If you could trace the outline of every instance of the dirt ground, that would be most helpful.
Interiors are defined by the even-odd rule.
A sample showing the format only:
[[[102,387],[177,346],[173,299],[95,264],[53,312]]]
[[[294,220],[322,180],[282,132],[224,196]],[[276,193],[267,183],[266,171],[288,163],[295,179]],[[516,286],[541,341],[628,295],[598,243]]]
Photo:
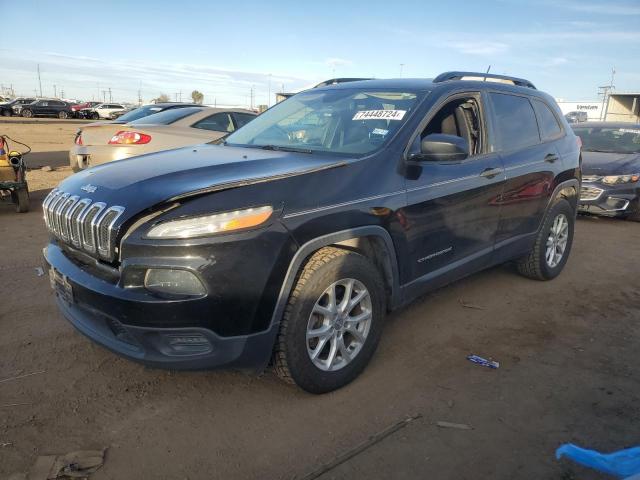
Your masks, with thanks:
[[[33,171],[30,178],[39,182],[32,195],[33,211],[19,215],[0,203],[0,281],[4,289],[0,306],[0,479],[28,469],[39,455],[108,447],[104,466],[91,479],[300,479],[315,472],[411,415],[419,417],[319,477],[324,480],[353,478],[492,479],[596,479],[605,477],[553,457],[555,449],[565,441],[607,452],[640,444],[640,391],[638,377],[640,224],[596,218],[579,218],[572,255],[562,275],[552,282],[536,282],[518,276],[509,265],[491,269],[432,293],[389,317],[381,344],[370,366],[358,380],[340,391],[316,397],[279,382],[270,371],[258,379],[239,372],[171,372],[146,368],[113,355],[76,332],[56,309],[47,276],[36,272],[47,236],[37,204],[65,171]],[[465,358],[470,352],[499,360],[500,368],[494,371],[468,362]],[[42,138],[62,139],[66,135],[56,123],[19,128],[53,129]],[[471,425],[471,430],[439,428],[438,420]],[[34,134],[18,130],[15,139]],[[51,144],[52,152],[69,142]]]

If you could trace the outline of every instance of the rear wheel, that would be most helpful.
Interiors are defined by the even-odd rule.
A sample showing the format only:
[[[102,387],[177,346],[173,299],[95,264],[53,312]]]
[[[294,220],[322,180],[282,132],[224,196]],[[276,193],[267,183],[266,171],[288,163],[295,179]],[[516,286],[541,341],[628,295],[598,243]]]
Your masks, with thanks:
[[[519,259],[517,263],[519,273],[530,278],[540,280],[549,280],[555,278],[562,270],[568,259],[572,244],[575,220],[575,212],[567,200],[559,199],[548,211],[533,248],[527,255]]]
[[[30,203],[29,197],[29,193],[27,187],[24,187],[17,190],[11,191],[11,197],[16,209],[16,213],[25,213],[29,211]]]
[[[61,111],[58,113],[58,117],[61,119],[65,119],[69,117],[68,116],[67,112],[63,111]]]
[[[22,116],[26,118],[30,118],[33,116],[33,112],[31,110],[27,109],[23,109],[22,112]]]
[[[383,282],[377,270],[365,257],[357,253],[328,246],[313,254],[301,271],[287,304],[281,325],[274,353],[274,366],[279,377],[289,383],[294,383],[310,393],[324,393],[340,388],[353,380],[364,370],[376,348],[382,331],[385,307]]]
[[[3,109],[2,112],[2,116],[9,117],[11,116],[11,111],[7,109]]]
[[[94,120],[98,120],[100,118],[98,113],[97,112],[93,112],[90,114],[90,118]]]

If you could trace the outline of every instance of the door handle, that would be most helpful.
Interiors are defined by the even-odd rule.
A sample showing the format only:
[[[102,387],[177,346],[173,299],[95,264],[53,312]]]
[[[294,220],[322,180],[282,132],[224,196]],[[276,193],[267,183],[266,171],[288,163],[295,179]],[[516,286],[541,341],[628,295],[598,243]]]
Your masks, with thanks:
[[[545,162],[553,163],[558,160],[558,156],[552,153],[550,153],[546,155],[544,159]]]
[[[480,176],[489,179],[493,178],[504,171],[500,168],[487,168],[480,173]]]

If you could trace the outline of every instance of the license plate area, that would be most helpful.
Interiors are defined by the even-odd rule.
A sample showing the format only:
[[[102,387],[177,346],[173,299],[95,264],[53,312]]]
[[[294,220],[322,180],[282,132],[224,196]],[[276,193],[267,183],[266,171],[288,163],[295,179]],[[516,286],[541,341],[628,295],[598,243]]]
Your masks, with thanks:
[[[66,275],[62,274],[53,267],[50,267],[49,272],[50,284],[55,293],[64,301],[69,304],[74,303],[73,289]]]

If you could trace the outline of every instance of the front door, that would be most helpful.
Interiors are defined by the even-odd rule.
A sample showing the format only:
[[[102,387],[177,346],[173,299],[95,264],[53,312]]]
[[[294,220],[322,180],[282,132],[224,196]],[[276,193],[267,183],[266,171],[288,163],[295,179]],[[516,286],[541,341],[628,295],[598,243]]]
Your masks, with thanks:
[[[499,199],[502,193],[505,177],[502,161],[498,154],[490,152],[486,126],[483,99],[480,93],[473,92],[452,96],[432,117],[410,149],[419,149],[420,139],[436,132],[467,138],[470,153],[469,157],[460,161],[422,161],[410,167],[407,182],[407,206],[403,211],[409,251],[409,281],[429,280],[456,268],[463,269],[471,261],[474,270],[488,264],[492,251],[500,217],[500,206]]]

